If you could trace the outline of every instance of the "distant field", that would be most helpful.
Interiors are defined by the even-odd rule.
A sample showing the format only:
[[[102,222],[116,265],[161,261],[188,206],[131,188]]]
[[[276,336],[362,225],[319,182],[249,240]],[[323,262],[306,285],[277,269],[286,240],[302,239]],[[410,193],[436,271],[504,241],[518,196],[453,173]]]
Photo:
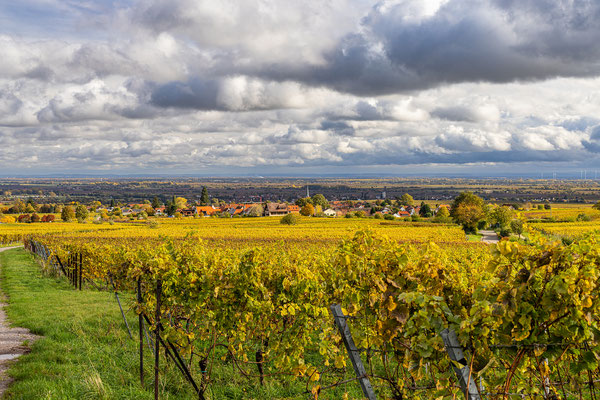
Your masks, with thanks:
[[[577,237],[592,231],[600,230],[600,220],[596,220],[592,221],[567,222],[547,223],[536,223],[530,224],[531,227],[543,233],[550,235]]]
[[[0,238],[16,239],[24,235],[37,235],[51,233],[70,236],[75,240],[104,239],[116,239],[120,240],[128,238],[147,239],[163,237],[182,238],[190,234],[205,241],[262,243],[271,242],[317,243],[327,245],[336,245],[343,239],[350,239],[356,231],[369,230],[398,242],[466,242],[465,234],[458,225],[401,222],[394,224],[374,219],[350,219],[342,218],[332,219],[303,217],[298,225],[281,225],[279,217],[266,217],[264,218],[239,218],[233,219],[215,218],[161,219],[154,223],[137,222],[133,223],[97,224],[60,223],[42,224],[12,224],[0,225]]]

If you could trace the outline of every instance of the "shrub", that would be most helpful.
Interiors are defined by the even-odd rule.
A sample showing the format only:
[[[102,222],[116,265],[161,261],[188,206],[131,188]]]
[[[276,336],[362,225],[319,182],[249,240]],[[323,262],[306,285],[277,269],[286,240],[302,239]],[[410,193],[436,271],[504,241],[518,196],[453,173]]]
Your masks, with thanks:
[[[501,229],[499,233],[499,236],[504,238],[505,237],[510,237],[511,231],[510,229],[506,228],[502,229]]]
[[[280,219],[280,223],[286,225],[294,225],[298,224],[300,220],[300,216],[296,214],[287,214]]]

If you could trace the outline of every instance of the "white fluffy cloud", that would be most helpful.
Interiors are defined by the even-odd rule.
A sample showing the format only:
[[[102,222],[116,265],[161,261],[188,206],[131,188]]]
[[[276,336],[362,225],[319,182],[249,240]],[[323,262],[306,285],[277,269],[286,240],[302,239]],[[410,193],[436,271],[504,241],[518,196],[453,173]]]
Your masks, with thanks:
[[[70,2],[26,0],[21,5],[31,11],[28,15],[0,4],[0,55],[0,168],[5,171],[38,173],[47,171],[180,172],[272,171],[273,167],[325,173],[335,168],[348,174],[368,168],[384,171],[395,165],[459,165],[559,163],[575,166],[600,164],[600,78],[599,26],[600,5],[584,0],[566,2],[495,0],[360,0],[308,1],[296,3],[276,0],[211,2],[184,0],[118,1],[84,6]]]

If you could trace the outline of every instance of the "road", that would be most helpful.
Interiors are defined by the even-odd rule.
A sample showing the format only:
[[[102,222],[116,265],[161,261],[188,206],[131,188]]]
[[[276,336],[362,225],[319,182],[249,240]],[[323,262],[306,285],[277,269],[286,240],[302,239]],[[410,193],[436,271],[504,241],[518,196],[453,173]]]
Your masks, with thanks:
[[[494,231],[488,230],[480,230],[479,233],[483,235],[482,239],[481,241],[485,243],[497,243],[499,240],[498,236]]]

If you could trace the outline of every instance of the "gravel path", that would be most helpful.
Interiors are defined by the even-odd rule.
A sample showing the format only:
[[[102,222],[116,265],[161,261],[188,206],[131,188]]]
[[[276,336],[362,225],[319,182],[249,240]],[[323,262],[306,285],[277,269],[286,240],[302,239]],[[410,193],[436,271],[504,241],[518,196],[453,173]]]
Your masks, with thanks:
[[[480,230],[479,233],[483,235],[482,240],[480,240],[484,243],[497,243],[499,240],[498,236],[495,231],[487,230]]]
[[[29,351],[29,347],[23,345],[26,340],[30,344],[39,338],[39,337],[30,333],[27,329],[21,328],[13,328],[9,326],[4,309],[6,298],[0,292],[0,399],[12,381],[12,379],[6,375],[6,371],[10,362]],[[16,247],[8,247],[6,248],[0,248],[0,252],[11,249]]]

